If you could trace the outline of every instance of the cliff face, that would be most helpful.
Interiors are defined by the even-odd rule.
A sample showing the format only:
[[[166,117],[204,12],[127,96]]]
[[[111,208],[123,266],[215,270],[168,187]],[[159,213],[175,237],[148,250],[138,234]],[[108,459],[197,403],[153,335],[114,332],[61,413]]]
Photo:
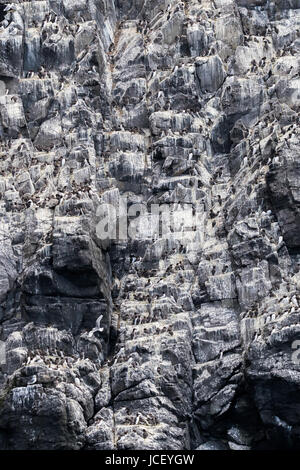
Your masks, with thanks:
[[[0,449],[247,449],[300,448],[300,373],[295,340],[299,340],[300,226],[299,102],[300,0],[71,0],[40,0],[6,4],[0,0],[0,122],[1,146],[0,173],[0,337],[2,348],[0,379]],[[99,210],[105,202],[117,207],[126,196],[133,220],[139,203],[142,213],[136,235],[109,241],[101,239]],[[186,238],[186,227],[163,219],[152,233],[150,210],[152,204],[167,207],[175,218],[188,214],[189,234]],[[127,221],[124,204],[119,217],[119,226]]]

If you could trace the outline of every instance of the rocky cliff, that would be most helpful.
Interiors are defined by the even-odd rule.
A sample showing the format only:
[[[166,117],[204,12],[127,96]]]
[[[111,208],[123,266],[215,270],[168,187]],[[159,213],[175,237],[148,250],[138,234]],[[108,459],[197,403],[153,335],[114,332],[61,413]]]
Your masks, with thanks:
[[[300,189],[299,128],[300,0],[35,0],[8,4],[0,0],[0,337],[2,349],[0,376],[0,449],[247,449],[300,448],[300,359],[295,348],[300,345]],[[106,240],[99,236],[100,210],[106,204],[119,208],[118,228],[140,213],[132,236],[114,236]],[[167,208],[172,221],[162,218],[154,232],[151,206]],[[173,221],[188,214],[189,228]]]

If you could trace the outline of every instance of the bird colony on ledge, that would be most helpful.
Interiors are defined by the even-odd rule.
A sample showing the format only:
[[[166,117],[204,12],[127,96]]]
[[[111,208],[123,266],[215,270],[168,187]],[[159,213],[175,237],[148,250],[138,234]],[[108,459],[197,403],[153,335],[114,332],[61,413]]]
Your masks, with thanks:
[[[300,0],[41,0],[0,2],[0,449],[173,450],[300,449],[300,263],[300,142],[299,133],[300,82]],[[99,234],[99,207],[118,208],[125,199],[127,207],[118,214],[118,226],[137,224],[136,236],[101,238]],[[185,226],[161,221],[152,234],[150,206],[167,207],[171,218],[190,213],[188,238]],[[136,221],[136,206],[148,209]]]

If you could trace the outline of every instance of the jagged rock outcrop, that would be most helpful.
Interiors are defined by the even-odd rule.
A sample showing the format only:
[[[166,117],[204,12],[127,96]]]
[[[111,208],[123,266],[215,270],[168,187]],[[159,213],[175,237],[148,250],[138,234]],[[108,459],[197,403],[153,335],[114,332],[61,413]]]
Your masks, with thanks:
[[[105,0],[21,1],[9,4],[0,0],[0,227],[0,449],[264,449],[300,447],[300,368],[293,344],[300,339],[300,284],[299,105],[300,4],[298,0]],[[127,223],[129,231],[106,241],[98,234],[103,205],[119,209],[118,228]],[[170,210],[153,230],[157,217],[148,211],[152,205]],[[130,214],[125,215],[124,197]]]

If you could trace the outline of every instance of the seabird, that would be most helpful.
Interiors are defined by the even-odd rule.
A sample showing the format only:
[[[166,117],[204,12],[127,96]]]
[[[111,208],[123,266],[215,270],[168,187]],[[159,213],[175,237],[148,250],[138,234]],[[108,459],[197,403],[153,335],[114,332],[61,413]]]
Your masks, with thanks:
[[[34,376],[30,377],[27,383],[27,385],[31,385],[35,384],[37,380],[37,376],[36,375],[32,375]]]
[[[75,385],[78,387],[80,387],[81,384],[79,379],[77,376],[75,379]]]

